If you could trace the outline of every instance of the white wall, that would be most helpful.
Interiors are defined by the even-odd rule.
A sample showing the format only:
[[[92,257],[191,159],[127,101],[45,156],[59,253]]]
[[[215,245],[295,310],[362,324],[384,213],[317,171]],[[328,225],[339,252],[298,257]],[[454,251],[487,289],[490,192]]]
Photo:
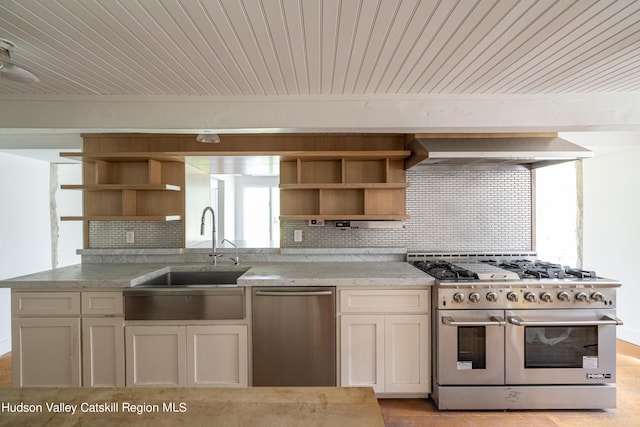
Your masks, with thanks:
[[[625,324],[618,329],[618,338],[640,345],[640,311],[637,306],[640,299],[640,280],[637,273],[640,236],[640,170],[637,165],[640,154],[640,147],[620,152],[600,155],[584,161],[584,266],[597,271],[599,275],[620,280],[622,284],[617,300],[618,314]],[[635,142],[640,146],[640,138]]]
[[[61,267],[69,265],[77,264],[81,262],[81,256],[76,253],[78,249],[83,248],[83,223],[80,221],[60,221],[61,216],[82,216],[82,191],[66,190],[62,190],[58,187],[63,184],[82,184],[82,164],[57,164],[57,177],[58,185],[55,189],[57,233],[57,247],[55,248],[57,256],[57,264],[53,267]]]
[[[50,225],[49,182],[50,164],[46,162],[3,153],[0,153],[0,198],[2,205],[0,212],[0,280],[49,269],[51,268],[51,238]],[[11,350],[10,327],[10,290],[0,288],[0,355]]]

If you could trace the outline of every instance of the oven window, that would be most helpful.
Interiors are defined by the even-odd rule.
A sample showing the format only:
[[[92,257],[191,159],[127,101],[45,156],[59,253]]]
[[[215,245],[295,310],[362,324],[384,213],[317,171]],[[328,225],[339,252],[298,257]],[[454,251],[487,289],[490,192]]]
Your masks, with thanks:
[[[463,364],[469,369],[486,369],[486,327],[482,326],[460,326],[457,328],[458,334],[458,364]]]
[[[552,326],[554,327],[525,327],[525,368],[533,369],[538,368],[581,368],[597,366],[598,346],[598,326],[562,327]]]

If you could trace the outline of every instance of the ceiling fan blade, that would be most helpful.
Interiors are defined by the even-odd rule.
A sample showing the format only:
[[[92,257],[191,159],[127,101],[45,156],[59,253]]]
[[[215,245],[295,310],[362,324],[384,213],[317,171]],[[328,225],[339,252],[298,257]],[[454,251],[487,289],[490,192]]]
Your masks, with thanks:
[[[0,60],[0,83],[4,80],[13,82],[24,83],[35,83],[39,82],[39,78],[31,72],[21,67],[6,61],[7,60]]]

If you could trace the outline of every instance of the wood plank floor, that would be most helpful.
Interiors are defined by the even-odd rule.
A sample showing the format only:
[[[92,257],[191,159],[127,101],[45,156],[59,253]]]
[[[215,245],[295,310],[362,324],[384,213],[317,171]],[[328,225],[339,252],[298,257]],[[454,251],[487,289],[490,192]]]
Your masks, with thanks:
[[[591,426],[595,427],[610,426],[640,427],[640,347],[619,340],[617,346],[617,408],[608,410],[578,411],[438,411],[429,399],[380,399],[379,402],[386,427],[418,427],[423,426],[446,427],[498,427],[544,427],[548,426],[573,427]],[[0,357],[0,387],[11,387],[11,354]]]
[[[528,427],[543,427],[550,426],[567,427],[640,426],[640,347],[618,340],[617,345],[617,408],[608,410],[580,411],[563,410],[549,411],[438,411],[431,400],[421,399],[378,399],[386,427],[417,427],[421,426],[440,427]]]

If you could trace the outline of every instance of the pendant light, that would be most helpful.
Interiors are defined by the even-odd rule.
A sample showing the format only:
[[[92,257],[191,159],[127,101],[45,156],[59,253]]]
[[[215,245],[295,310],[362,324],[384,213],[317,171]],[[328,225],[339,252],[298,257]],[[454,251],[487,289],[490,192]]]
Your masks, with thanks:
[[[219,135],[214,133],[201,133],[197,135],[196,139],[198,142],[205,143],[220,143],[221,141]]]

